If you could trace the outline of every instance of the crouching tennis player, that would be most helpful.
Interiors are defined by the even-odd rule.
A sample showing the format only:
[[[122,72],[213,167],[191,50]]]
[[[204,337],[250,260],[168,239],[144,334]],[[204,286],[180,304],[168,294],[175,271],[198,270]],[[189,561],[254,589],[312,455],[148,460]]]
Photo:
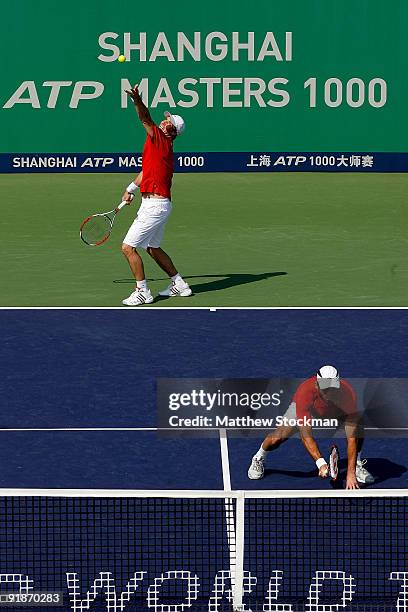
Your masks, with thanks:
[[[358,411],[355,393],[349,382],[340,379],[337,369],[329,364],[320,368],[316,375],[303,382],[295,392],[292,402],[284,416],[288,419],[295,419],[303,423],[312,418],[337,419],[338,423],[344,427],[347,439],[347,452],[348,464],[346,482],[346,489],[359,489],[359,484],[372,484],[374,479],[364,466],[366,461],[361,459],[361,451],[364,440],[361,415]],[[250,479],[261,479],[264,474],[264,465],[269,452],[276,449],[296,432],[296,426],[283,424],[266,437],[260,448],[253,458],[247,474]],[[322,455],[312,434],[312,425],[298,425],[302,441],[306,449],[316,463],[320,477],[325,478],[329,476],[329,467]]]
[[[165,112],[165,118],[158,127],[153,121],[139,94],[137,85],[132,89],[126,92],[133,101],[138,115],[147,133],[142,158],[142,171],[135,180],[127,188],[121,200],[131,203],[134,192],[140,189],[142,200],[137,216],[124,238],[122,251],[128,262],[136,282],[136,288],[129,297],[123,300],[123,304],[129,306],[138,306],[151,303],[154,299],[147,285],[143,262],[137,249],[144,249],[166,273],[172,280],[168,288],[159,293],[163,296],[179,296],[186,297],[192,295],[192,290],[178,272],[168,254],[160,248],[165,226],[172,209],[171,198],[171,187],[173,172],[173,140],[184,131],[184,120],[179,116]]]

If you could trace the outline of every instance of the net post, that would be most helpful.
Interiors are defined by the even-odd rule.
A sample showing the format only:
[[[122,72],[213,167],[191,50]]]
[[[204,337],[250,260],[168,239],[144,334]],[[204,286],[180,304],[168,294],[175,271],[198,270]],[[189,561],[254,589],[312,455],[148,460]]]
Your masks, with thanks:
[[[243,610],[243,592],[244,570],[244,536],[245,508],[245,495],[243,491],[237,492],[236,505],[236,524],[235,535],[236,539],[235,556],[235,566],[231,570],[233,602],[233,610],[236,612]]]

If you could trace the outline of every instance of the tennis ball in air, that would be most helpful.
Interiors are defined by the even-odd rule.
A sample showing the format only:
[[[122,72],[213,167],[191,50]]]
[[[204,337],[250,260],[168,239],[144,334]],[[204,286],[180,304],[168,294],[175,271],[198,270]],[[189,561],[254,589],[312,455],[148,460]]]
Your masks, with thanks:
[[[120,55],[118,58],[118,60],[121,64],[122,63],[126,61],[126,57],[124,55]]]

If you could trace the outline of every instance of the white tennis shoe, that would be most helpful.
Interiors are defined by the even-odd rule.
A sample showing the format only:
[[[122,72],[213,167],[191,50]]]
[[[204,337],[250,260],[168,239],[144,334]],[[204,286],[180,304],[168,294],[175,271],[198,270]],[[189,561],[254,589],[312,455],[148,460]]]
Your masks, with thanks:
[[[357,460],[356,469],[356,478],[359,484],[370,484],[374,483],[375,479],[373,476],[364,466],[367,462],[367,460]]]
[[[175,296],[187,297],[192,295],[192,291],[189,285],[184,281],[179,281],[173,282],[164,290],[159,292],[159,296],[177,297]]]
[[[255,455],[252,459],[251,464],[248,470],[248,478],[254,480],[261,479],[264,475],[265,468],[264,467],[264,460],[262,459],[258,459]]]
[[[149,289],[141,289],[137,288],[130,296],[122,301],[123,304],[127,306],[139,306],[152,303],[154,299]]]

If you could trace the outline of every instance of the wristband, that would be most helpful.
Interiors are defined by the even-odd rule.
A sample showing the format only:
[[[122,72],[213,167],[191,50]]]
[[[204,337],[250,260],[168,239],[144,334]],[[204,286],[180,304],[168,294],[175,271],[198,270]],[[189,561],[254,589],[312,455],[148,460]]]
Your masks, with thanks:
[[[322,466],[327,465],[327,463],[325,459],[321,457],[320,458],[316,460],[316,465],[319,470]]]
[[[127,192],[129,193],[133,193],[139,189],[139,185],[138,187],[134,182],[131,182],[126,189]]]

